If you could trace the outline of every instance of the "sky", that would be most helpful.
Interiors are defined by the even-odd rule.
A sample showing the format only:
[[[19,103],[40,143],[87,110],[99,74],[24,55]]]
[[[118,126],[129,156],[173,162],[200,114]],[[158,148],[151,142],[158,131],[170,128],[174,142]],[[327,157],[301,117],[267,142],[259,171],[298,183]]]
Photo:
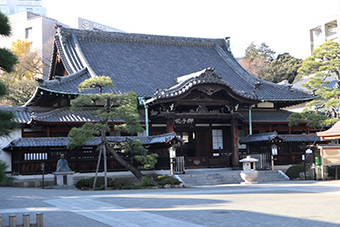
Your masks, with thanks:
[[[47,16],[66,24],[76,26],[78,17],[94,21],[128,32],[161,35],[210,38],[221,38],[230,37],[231,49],[235,57],[243,57],[245,50],[253,41],[256,46],[264,42],[278,54],[288,53],[297,58],[304,59],[310,55],[310,45],[309,30],[319,25],[318,23],[326,18],[340,13],[339,0],[204,0],[88,0],[43,0],[43,5],[47,11]]]

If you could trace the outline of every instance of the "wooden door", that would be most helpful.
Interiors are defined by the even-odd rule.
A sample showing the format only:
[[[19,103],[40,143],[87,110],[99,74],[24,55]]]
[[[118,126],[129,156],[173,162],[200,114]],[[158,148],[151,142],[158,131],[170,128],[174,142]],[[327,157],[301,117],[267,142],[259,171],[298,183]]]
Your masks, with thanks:
[[[211,142],[211,134],[209,129],[207,129],[203,131],[197,131],[195,141],[196,139],[196,157],[210,157],[211,155],[211,151],[212,147]]]

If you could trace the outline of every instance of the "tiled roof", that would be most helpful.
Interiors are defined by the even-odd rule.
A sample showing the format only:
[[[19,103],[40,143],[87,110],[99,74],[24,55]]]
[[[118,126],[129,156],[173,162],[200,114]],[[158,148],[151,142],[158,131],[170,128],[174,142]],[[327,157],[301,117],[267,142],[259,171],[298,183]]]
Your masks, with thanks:
[[[288,117],[293,113],[291,112],[286,110],[278,109],[252,109],[251,112],[252,122],[289,122]],[[239,111],[246,121],[247,123],[249,120],[249,111],[247,110],[241,110]]]
[[[264,133],[249,135],[241,139],[240,139],[239,143],[242,144],[244,144],[256,142],[263,142],[270,141],[278,137],[278,133],[276,131],[274,132]]]
[[[321,141],[319,136],[318,136],[315,134],[282,134],[284,135],[279,135],[280,139],[281,137],[284,142],[317,142]]]
[[[36,147],[65,147],[68,145],[70,138],[68,137],[40,137],[38,138],[20,138],[13,141],[2,149],[5,150],[10,150],[11,148]],[[155,136],[111,136],[107,137],[108,141],[111,143],[119,142],[123,142],[129,140],[140,140],[143,145],[150,145],[160,143],[168,143],[174,139],[178,141],[182,141],[183,140],[173,132],[169,133]],[[86,146],[98,146],[101,142],[101,137],[97,137],[92,140],[87,142]]]
[[[314,77],[314,74],[313,74],[309,76],[304,76],[299,80],[293,83],[292,86],[294,88],[298,89],[302,91],[308,92],[308,89],[302,86],[302,84],[307,83],[310,79],[310,78]],[[328,84],[323,85],[328,88],[334,89],[336,87],[337,81],[334,77],[336,75],[332,75],[325,78],[325,83],[329,82],[328,83]]]
[[[25,107],[21,106],[23,107],[0,107],[1,110],[13,111],[15,115],[15,121],[21,124],[27,124],[31,121],[32,117],[32,113],[36,113],[37,114],[42,113],[53,110],[55,108],[45,107]]]
[[[279,134],[275,131],[276,132],[262,133],[250,135],[241,139],[240,139],[239,143],[242,144],[254,143],[263,142],[268,142],[277,138],[283,142],[283,143],[296,142],[304,142],[311,143],[321,141],[319,137],[315,134]]]
[[[36,121],[48,123],[77,123],[94,122],[98,122],[99,120],[98,118],[91,116],[91,113],[99,108],[93,107],[84,107],[80,110],[76,112],[71,111],[70,107],[55,108],[49,107],[21,106],[23,107],[0,107],[1,110],[13,111],[15,115],[15,121],[21,124],[29,124],[33,121]],[[145,119],[144,116],[139,113],[139,121],[144,123]],[[114,123],[115,122],[124,122],[120,119],[115,119]]]
[[[72,122],[72,123],[76,122],[80,123],[89,122],[98,122],[99,118],[92,116],[91,117],[91,113],[99,109],[96,107],[84,107],[80,110],[76,112],[74,112],[69,108],[71,107],[62,107],[64,108],[59,108],[48,112],[37,114],[32,115],[33,120],[41,122],[58,123],[68,123]],[[139,119],[140,122],[144,122],[145,118],[140,114]],[[123,122],[123,120],[119,119],[115,119],[114,122]]]
[[[82,68],[84,69],[81,69],[75,73],[68,76],[61,77],[61,76],[54,80],[46,81],[40,81],[39,85],[38,85],[42,90],[51,91],[59,91],[60,93],[73,94],[94,93],[97,91],[95,89],[91,89],[85,90],[81,92],[78,89],[78,85],[85,80],[89,78],[91,78],[91,76],[87,68]]]
[[[91,76],[110,76],[117,87],[112,88],[112,92],[118,94],[134,91],[138,96],[149,97],[154,97],[156,89],[168,89],[177,84],[176,78],[198,72],[211,67],[215,69],[214,73],[220,77],[220,81],[210,81],[223,84],[240,96],[248,99],[276,101],[309,100],[312,96],[306,93],[293,89],[288,86],[275,84],[255,78],[243,69],[238,63],[229,50],[229,43],[224,39],[210,39],[163,36],[97,31],[86,31],[59,27],[55,40],[56,44],[65,67],[69,74],[81,71],[82,76],[78,75],[77,80],[60,82],[46,81],[40,86],[57,92],[74,93],[79,93],[77,87],[80,82]],[[67,78],[76,77],[75,75],[71,75]],[[260,84],[259,88],[255,87]]]

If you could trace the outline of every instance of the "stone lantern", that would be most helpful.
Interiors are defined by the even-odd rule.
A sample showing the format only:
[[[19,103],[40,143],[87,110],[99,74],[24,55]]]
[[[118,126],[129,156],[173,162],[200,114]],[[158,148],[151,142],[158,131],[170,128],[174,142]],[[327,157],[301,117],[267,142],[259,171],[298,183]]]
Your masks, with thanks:
[[[242,170],[240,174],[241,178],[246,182],[241,182],[241,184],[256,184],[258,183],[254,181],[256,180],[258,176],[258,172],[255,167],[255,162],[256,162],[259,160],[251,157],[252,156],[247,156],[247,157],[239,161],[243,163],[243,172]]]

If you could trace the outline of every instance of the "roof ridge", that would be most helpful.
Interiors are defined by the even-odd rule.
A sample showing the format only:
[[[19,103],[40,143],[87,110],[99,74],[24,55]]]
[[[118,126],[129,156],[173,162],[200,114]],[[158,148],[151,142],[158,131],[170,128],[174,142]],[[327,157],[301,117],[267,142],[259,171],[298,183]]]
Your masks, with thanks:
[[[91,40],[111,41],[120,42],[124,42],[147,43],[169,45],[197,46],[208,47],[214,47],[215,43],[219,43],[219,45],[223,46],[230,45],[222,38],[200,38],[194,37],[172,36],[161,35],[147,34],[134,33],[118,32],[97,31],[89,30],[83,30],[67,28],[63,27],[59,27],[60,31],[59,33],[65,36],[70,36],[73,34],[78,38],[76,39]]]
[[[237,61],[234,61],[230,60],[230,57],[227,57],[228,53],[225,52],[219,45],[215,45],[214,48],[216,51],[220,56],[242,79],[255,89],[255,82],[257,81],[255,77],[250,74],[241,66],[239,64]],[[244,71],[247,76],[248,77],[243,77]],[[234,59],[233,55],[232,57],[231,55],[231,59]]]
[[[72,35],[72,39],[75,45],[75,51],[76,51],[79,56],[80,54],[80,59],[78,59],[84,66],[85,64],[85,68],[87,68],[92,78],[93,77],[97,76],[97,75],[91,67],[86,58],[85,57],[85,56],[79,43],[77,38],[74,33]]]
[[[65,43],[65,40],[61,40],[63,39],[63,37],[56,35],[54,41],[57,48],[58,51],[59,49],[59,56],[61,57],[62,63],[64,66],[66,70],[69,74],[73,74],[74,73],[72,68],[69,63],[69,62],[65,53],[65,45],[62,44]]]

